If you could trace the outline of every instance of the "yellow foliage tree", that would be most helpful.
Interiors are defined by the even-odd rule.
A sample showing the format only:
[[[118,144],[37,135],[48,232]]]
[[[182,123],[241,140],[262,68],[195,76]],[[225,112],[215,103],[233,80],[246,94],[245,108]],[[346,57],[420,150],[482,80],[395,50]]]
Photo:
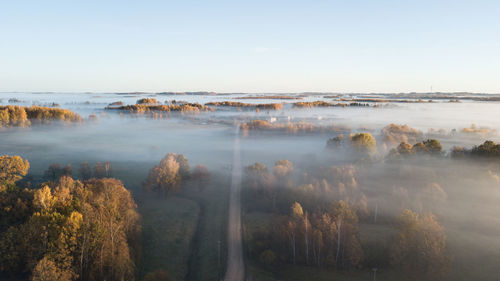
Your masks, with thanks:
[[[4,182],[13,184],[27,174],[30,166],[28,161],[23,159],[19,156],[13,156],[5,155],[0,157],[0,183]]]

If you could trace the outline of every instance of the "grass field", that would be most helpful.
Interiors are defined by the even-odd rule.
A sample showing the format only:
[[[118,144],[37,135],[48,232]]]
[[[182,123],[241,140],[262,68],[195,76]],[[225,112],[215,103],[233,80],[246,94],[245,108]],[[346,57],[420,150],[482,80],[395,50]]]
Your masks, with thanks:
[[[228,199],[229,195],[230,177],[222,175],[213,175],[209,183],[201,188],[196,184],[188,186],[184,196],[197,202],[200,207],[200,217],[195,240],[195,246],[193,250],[190,262],[190,271],[186,279],[189,281],[216,281],[222,278],[225,271],[227,247],[226,246]]]
[[[160,198],[153,194],[142,194],[136,198],[139,203],[139,211],[142,216],[143,222],[143,228],[142,239],[143,243],[142,256],[139,267],[139,274],[141,277],[150,272],[160,269],[166,270],[174,280],[184,280],[188,273],[189,267],[189,260],[191,253],[191,243],[195,234],[200,209],[197,203],[191,200],[178,197]]]
[[[227,211],[230,181],[229,172],[214,173],[206,184],[200,185],[193,181],[185,182],[182,192],[173,197],[162,198],[153,193],[148,194],[141,191],[141,183],[147,176],[148,169],[155,164],[145,163],[141,165],[133,165],[137,169],[132,169],[127,164],[117,165],[114,172],[116,176],[123,180],[133,193],[143,220],[143,254],[138,269],[139,280],[147,273],[159,269],[167,270],[175,280],[203,281],[218,280],[225,273],[226,258]],[[219,241],[220,243],[220,263],[219,260]]]

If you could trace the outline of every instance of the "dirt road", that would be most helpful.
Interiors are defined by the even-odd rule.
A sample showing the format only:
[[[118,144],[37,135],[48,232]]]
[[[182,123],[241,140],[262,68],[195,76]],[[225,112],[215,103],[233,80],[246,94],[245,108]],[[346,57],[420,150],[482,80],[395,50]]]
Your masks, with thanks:
[[[240,155],[239,130],[239,124],[236,129],[235,142],[234,140],[233,155],[232,176],[229,207],[228,230],[227,241],[228,245],[227,270],[223,281],[243,281],[245,273],[243,258],[242,247],[241,224],[241,210],[240,195],[242,176],[242,171]]]

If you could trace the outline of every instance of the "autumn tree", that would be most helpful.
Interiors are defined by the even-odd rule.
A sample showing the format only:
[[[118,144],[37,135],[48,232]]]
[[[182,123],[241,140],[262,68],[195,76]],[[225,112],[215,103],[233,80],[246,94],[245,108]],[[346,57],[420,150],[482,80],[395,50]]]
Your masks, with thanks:
[[[259,206],[263,208],[276,208],[276,193],[277,191],[276,180],[273,174],[269,172],[268,168],[263,164],[258,162],[245,168],[244,187],[245,187],[243,191],[247,197],[247,200],[250,201],[254,200],[255,206]],[[288,205],[286,208],[290,207]]]
[[[23,159],[18,156],[11,156],[5,155],[0,157],[0,184],[5,183],[9,184],[13,184],[19,180],[26,175],[28,171],[30,166],[28,161]]]
[[[187,159],[182,155],[170,153],[161,160],[159,165],[155,165],[149,172],[148,178],[146,180],[143,184],[144,189],[151,191],[155,191],[161,194],[166,194],[171,192],[175,192],[179,190],[183,177],[188,177],[190,173],[189,166]]]
[[[412,128],[405,124],[405,125],[394,124],[390,124],[385,127],[381,131],[384,141],[390,143],[407,142],[411,142],[413,143],[418,141],[422,136],[422,132],[416,129]]]
[[[490,157],[496,157],[500,156],[500,144],[496,144],[495,142],[488,140],[482,144],[478,146],[476,146],[471,150],[471,154],[475,156]]]
[[[294,168],[293,163],[288,160],[277,160],[273,169],[273,173],[277,180],[283,184],[289,186],[287,185],[291,185],[291,178],[293,174],[294,170]]]
[[[23,189],[13,188],[6,190],[0,198],[0,252],[9,254],[0,255],[0,271],[10,273],[28,272],[32,274],[32,280],[113,280],[130,280],[134,278],[134,267],[140,243],[140,218],[137,212],[137,207],[130,193],[117,179],[94,179],[83,183],[64,174],[56,181],[47,182],[37,189]]]
[[[51,260],[47,256],[40,260],[34,269],[32,274],[31,281],[52,281],[56,280],[63,281],[69,281],[75,279],[75,275],[73,272],[62,269],[59,268],[55,262]]]
[[[292,254],[292,259],[294,265],[297,259],[297,249],[299,226],[304,214],[302,207],[299,202],[294,202],[290,208],[290,218],[286,225],[286,229],[290,245],[290,249]]]
[[[406,142],[402,142],[398,145],[397,150],[397,152],[401,155],[411,155],[415,153],[413,150],[413,146],[410,144]]]
[[[439,141],[434,139],[430,139],[414,144],[412,150],[415,153],[434,155],[438,155],[442,154],[442,147]]]
[[[439,225],[434,215],[430,213],[422,216],[407,209],[403,211],[398,220],[398,233],[393,241],[390,251],[390,259],[391,265],[401,269],[405,272],[416,276],[425,277],[426,280],[434,279],[439,280],[446,271],[450,263],[451,259],[446,250],[446,238],[443,227]]]
[[[338,269],[349,269],[359,267],[363,258],[363,252],[361,245],[357,228],[358,219],[354,210],[349,207],[345,202],[341,201],[333,203],[328,211],[319,211],[310,213],[302,207],[300,203],[294,202],[290,208],[290,212],[285,220],[275,228],[275,233],[272,237],[276,241],[269,243],[271,250],[276,253],[276,257],[284,256],[288,258],[285,261],[295,264],[301,264],[332,267]],[[280,247],[274,246],[280,244],[282,240],[285,246],[286,245],[284,253]]]
[[[376,149],[376,141],[374,137],[369,133],[360,133],[353,135],[351,138],[351,144],[354,149],[359,152],[364,153],[373,153]]]
[[[253,188],[255,189],[266,188],[270,187],[274,182],[274,178],[265,165],[261,163],[257,162],[245,168],[245,182]]]
[[[363,256],[363,251],[361,245],[357,228],[358,218],[354,210],[349,207],[344,201],[340,201],[332,205],[329,212],[334,221],[336,234],[335,261],[336,267],[342,269],[351,268],[360,266]]]

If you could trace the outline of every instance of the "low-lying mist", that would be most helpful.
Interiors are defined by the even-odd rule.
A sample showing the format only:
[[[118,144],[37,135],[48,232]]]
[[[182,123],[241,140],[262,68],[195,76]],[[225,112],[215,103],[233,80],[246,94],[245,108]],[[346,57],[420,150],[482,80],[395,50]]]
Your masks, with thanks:
[[[170,112],[160,115],[138,114],[125,110],[105,110],[106,106],[119,100],[131,105],[143,95],[89,94],[66,94],[62,95],[24,94],[19,97],[19,105],[57,103],[82,115],[84,121],[73,123],[34,124],[27,127],[0,128],[0,155],[18,155],[30,162],[29,178],[34,182],[44,182],[50,164],[72,165],[74,178],[80,178],[79,166],[86,161],[92,166],[99,162],[112,164],[113,177],[120,179],[133,195],[140,193],[149,171],[169,153],[183,154],[194,168],[199,162],[220,179],[231,178],[234,140],[238,137],[242,166],[247,167],[242,190],[244,237],[252,261],[273,272],[273,266],[315,266],[326,269],[368,272],[374,267],[391,272],[391,242],[398,232],[398,219],[406,208],[423,218],[430,213],[443,229],[449,266],[441,280],[497,280],[500,257],[500,167],[497,157],[486,157],[472,153],[472,148],[489,140],[500,141],[498,103],[467,101],[462,102],[390,103],[380,106],[295,108],[292,104],[295,100],[285,100],[281,97],[257,99],[243,95],[227,96],[178,96],[154,95],[162,104],[174,99],[205,103],[244,99],[246,103],[283,103],[283,109],[262,109],[216,106],[214,111],[198,112]],[[346,239],[357,245],[363,255],[356,253],[345,254],[350,263],[340,262],[339,249],[335,258],[316,252],[309,257],[309,238],[320,252],[319,238],[305,236],[307,251],[303,259],[291,255],[288,246],[275,246],[277,240],[291,236],[277,237],[285,230],[274,227],[260,230],[253,220],[269,221],[280,227],[285,219],[294,220],[289,210],[299,203],[303,214],[310,214],[313,227],[321,228],[320,217],[327,214],[334,220],[344,205],[336,205],[342,199],[356,215],[351,237]],[[461,147],[465,153],[457,158],[457,147]],[[439,150],[434,150],[433,138],[439,143]],[[1,104],[8,104],[8,97],[4,97]],[[330,100],[322,96],[319,100]],[[97,118],[86,118],[93,114]]]

